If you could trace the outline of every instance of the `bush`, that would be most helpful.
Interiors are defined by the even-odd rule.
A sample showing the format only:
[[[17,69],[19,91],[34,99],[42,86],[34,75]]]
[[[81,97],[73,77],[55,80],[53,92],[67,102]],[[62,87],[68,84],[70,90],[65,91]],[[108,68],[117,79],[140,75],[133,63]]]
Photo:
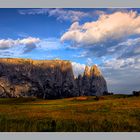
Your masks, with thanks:
[[[140,96],[140,91],[133,91],[133,96]]]
[[[103,95],[114,95],[114,93],[113,92],[109,92],[105,91],[104,90]]]

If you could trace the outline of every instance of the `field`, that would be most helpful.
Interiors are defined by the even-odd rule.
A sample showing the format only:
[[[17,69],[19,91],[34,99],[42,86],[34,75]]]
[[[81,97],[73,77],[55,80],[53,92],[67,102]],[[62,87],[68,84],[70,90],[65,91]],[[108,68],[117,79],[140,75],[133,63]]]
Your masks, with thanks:
[[[112,131],[119,132],[123,132],[125,131],[130,132],[135,131],[140,132],[140,96],[138,97],[131,96],[125,95],[112,95],[110,96],[101,96],[98,101],[95,97],[78,97],[62,99],[52,100],[44,100],[33,98],[15,98],[11,99],[1,98],[0,101],[0,131],[3,132],[62,132],[114,132]]]

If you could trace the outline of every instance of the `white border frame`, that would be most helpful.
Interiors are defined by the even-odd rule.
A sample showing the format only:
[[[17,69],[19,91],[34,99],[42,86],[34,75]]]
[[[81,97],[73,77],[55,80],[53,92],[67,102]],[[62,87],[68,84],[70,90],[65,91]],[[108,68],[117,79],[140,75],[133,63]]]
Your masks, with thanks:
[[[0,8],[130,8],[140,8],[140,0],[0,0]],[[72,133],[66,132],[68,133],[59,132],[61,133],[56,132],[48,133],[34,133],[36,132],[30,133],[10,133],[6,132],[2,133],[1,131],[0,136],[0,140],[40,140],[38,139],[45,140],[50,140],[54,139],[59,140],[68,140],[66,139],[75,140],[126,140],[139,140],[140,138],[140,134],[139,132],[135,133],[131,132],[125,133],[119,132],[107,133],[103,132],[95,133],[94,132],[88,133],[90,132],[86,133],[82,132],[83,133]]]
[[[0,0],[0,8],[33,8],[111,8],[109,7],[114,8],[129,8],[127,7],[134,8],[139,8],[140,6],[140,0]]]

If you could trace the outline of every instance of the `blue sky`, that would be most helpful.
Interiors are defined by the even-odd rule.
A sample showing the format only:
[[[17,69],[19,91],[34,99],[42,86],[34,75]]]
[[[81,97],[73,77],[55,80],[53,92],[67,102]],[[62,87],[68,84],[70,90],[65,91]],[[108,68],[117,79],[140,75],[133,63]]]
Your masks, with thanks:
[[[83,72],[85,65],[90,65],[97,64],[100,68],[107,81],[109,90],[118,93],[131,93],[132,90],[140,90],[140,76],[139,72],[140,68],[140,9],[131,9],[133,8],[125,9],[94,9],[77,8],[67,9],[21,9],[0,9],[0,57],[16,57],[38,59],[57,59],[68,60],[72,61],[72,65],[74,70],[75,75]]]
[[[63,34],[71,25],[73,21],[68,16],[68,19],[57,19],[61,14],[60,12],[60,15],[55,15],[49,16],[49,14],[45,12],[42,14],[29,14],[30,11],[41,10],[45,10],[43,9],[0,9],[0,18],[2,19],[0,23],[0,35],[1,33],[0,39],[12,39],[14,40],[27,38],[29,37],[38,38],[42,40],[48,40],[44,43],[45,47],[44,48],[46,49],[42,49],[38,48],[30,51],[30,52],[22,54],[19,55],[19,50],[15,49],[14,55],[9,54],[9,57],[20,57],[36,59],[53,59],[58,58],[66,60],[70,60],[85,64],[87,60],[82,58],[77,59],[77,57],[76,56],[83,52],[83,48],[75,49],[71,49],[72,44],[68,43],[70,42],[64,43],[65,42],[61,43],[60,39]],[[71,10],[72,11],[85,12],[89,14],[90,10],[92,12],[96,9],[65,9],[61,11],[63,15],[63,11],[67,11]],[[90,17],[86,16],[78,20],[81,24],[87,21],[92,21],[92,20],[97,18],[97,16],[93,17]],[[49,40],[49,47],[47,47],[47,41]],[[5,55],[0,55],[5,58]],[[50,10],[54,10],[52,9],[47,9]],[[98,59],[97,62],[98,64]]]

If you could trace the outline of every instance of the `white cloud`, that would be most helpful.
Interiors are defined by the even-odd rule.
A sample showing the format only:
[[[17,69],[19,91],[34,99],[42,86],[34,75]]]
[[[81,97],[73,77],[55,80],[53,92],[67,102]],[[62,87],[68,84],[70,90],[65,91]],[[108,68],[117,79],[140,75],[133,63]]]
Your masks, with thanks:
[[[134,53],[137,53],[135,54],[139,53],[140,55],[140,46],[139,46],[134,50]]]
[[[55,38],[49,38],[45,39],[41,39],[39,43],[38,44],[38,49],[45,50],[53,50],[62,49],[63,48],[61,43],[59,39]],[[65,46],[65,44],[62,45]]]
[[[93,64],[93,60],[91,58],[87,58],[87,63],[89,66]]]
[[[23,15],[29,14],[28,15],[44,14],[43,15],[53,16],[56,17],[57,20],[64,21],[68,20],[73,21],[79,21],[81,18],[86,17],[90,15],[91,14],[80,11],[76,10],[71,10],[59,9],[61,8],[57,9],[58,8],[54,9],[37,9],[21,10],[18,12]]]
[[[39,38],[27,37],[29,38],[19,39],[14,40],[12,39],[1,39],[0,42],[0,49],[6,49],[20,45],[25,45],[30,44],[37,43],[41,40]]]
[[[0,42],[0,55],[1,55],[0,57],[19,57],[31,55],[29,54],[28,53],[36,49],[36,51],[42,51],[46,52],[48,57],[51,58],[49,54],[48,56],[49,51],[53,50],[62,49],[63,49],[64,46],[65,48],[65,43],[64,43],[62,48],[62,44],[61,44],[59,39],[55,38],[41,38],[43,39],[33,37],[29,37],[20,39],[19,38],[14,40],[15,39],[1,39]]]
[[[53,50],[61,48],[62,44],[61,43],[59,39],[55,38],[47,38],[39,39],[41,38],[27,37],[29,38],[17,39],[1,39],[0,42],[0,49],[2,50],[11,48],[16,47],[18,46],[20,49],[21,45],[28,46],[32,44],[36,45],[36,48],[43,50]],[[64,46],[66,45],[64,44],[62,45]]]
[[[29,44],[36,43],[40,42],[40,39],[39,38],[27,37],[29,38],[20,39],[22,40],[16,40],[20,43],[18,44]]]
[[[100,67],[102,71],[103,75],[107,82],[108,88],[109,91],[111,92],[123,94],[130,94],[135,90],[140,90],[140,70],[140,57],[134,57],[136,58],[132,58],[118,59],[116,58],[108,60],[106,59],[102,62],[104,63],[100,65]],[[72,63],[74,74],[76,77],[80,74],[83,74],[85,67],[85,65],[84,64],[80,64],[75,62],[72,62]]]
[[[108,52],[112,53],[110,54],[115,54],[120,58],[128,58],[135,57],[139,55],[140,57],[140,44],[139,46],[140,42],[140,38],[138,37],[139,38],[129,39],[123,42],[121,42],[114,46],[110,46],[112,47],[108,48]]]
[[[139,38],[129,39],[127,41],[119,43],[118,45],[129,46],[136,45],[134,44],[140,43],[140,38],[138,37]]]
[[[85,64],[81,64],[76,62],[71,62],[73,68],[74,76],[77,77],[80,73],[82,75],[85,69]]]
[[[140,80],[140,72],[139,74],[140,68],[140,58],[128,58],[126,59],[113,59],[109,61],[105,61],[101,68],[102,68],[103,74],[107,82],[109,91],[116,93],[124,93],[129,94],[127,93],[132,93],[133,90],[140,90],[140,84],[139,86]]]
[[[104,14],[100,15],[97,21],[89,22],[84,23],[83,25],[79,25],[79,23],[77,22],[73,23],[67,32],[66,32],[62,35],[61,40],[62,41],[70,40],[75,42],[87,45],[95,44],[96,43],[103,42],[114,39],[118,39],[131,35],[140,34],[140,15],[136,14],[138,13],[134,11],[126,12],[117,11],[117,12],[110,14]]]
[[[106,69],[111,68],[119,70],[120,69],[124,69],[128,68],[132,69],[130,68],[135,69],[140,69],[140,58],[128,58],[124,59],[116,59],[108,60],[104,62],[104,66]]]
[[[11,39],[6,39],[8,40],[2,39],[0,41],[0,49],[6,49],[14,46],[15,45],[15,41]]]

